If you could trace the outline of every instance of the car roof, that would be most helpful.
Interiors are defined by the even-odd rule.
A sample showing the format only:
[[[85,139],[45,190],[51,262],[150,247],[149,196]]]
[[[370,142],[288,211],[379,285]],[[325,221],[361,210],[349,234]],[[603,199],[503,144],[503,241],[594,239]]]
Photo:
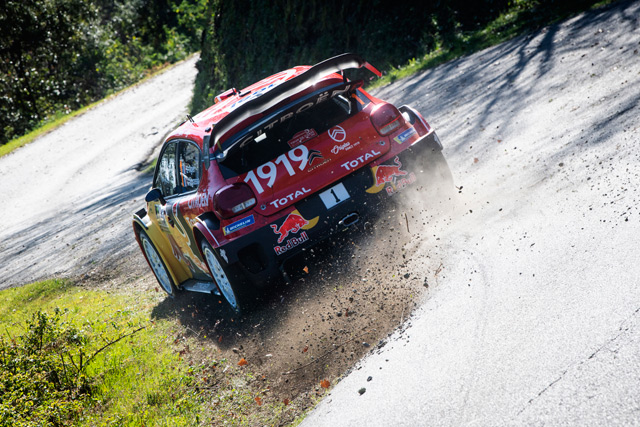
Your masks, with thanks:
[[[344,69],[365,67],[380,77],[380,72],[374,68],[360,57],[354,54],[343,54],[323,61],[313,66],[297,66],[272,75],[253,84],[239,91],[234,91],[232,95],[222,101],[218,102],[181,124],[167,139],[172,139],[184,137],[192,139],[201,144],[211,134],[212,140],[205,148],[213,146],[224,136],[241,124],[246,125],[258,119],[258,116],[272,108],[286,98],[296,98],[310,88],[315,90],[323,88],[343,79],[337,72]]]

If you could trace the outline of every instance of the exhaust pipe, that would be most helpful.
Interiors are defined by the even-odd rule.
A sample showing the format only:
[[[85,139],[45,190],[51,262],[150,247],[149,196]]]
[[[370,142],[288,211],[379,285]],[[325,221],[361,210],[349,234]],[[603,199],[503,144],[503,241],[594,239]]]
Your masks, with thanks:
[[[360,217],[358,213],[354,212],[347,215],[338,222],[339,226],[349,227],[357,223],[360,219]]]

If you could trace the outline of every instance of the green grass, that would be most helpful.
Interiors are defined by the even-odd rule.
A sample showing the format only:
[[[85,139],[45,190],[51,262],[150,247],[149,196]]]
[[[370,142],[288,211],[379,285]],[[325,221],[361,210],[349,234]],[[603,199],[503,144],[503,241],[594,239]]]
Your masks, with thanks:
[[[446,41],[438,41],[436,48],[421,58],[413,58],[401,67],[389,69],[382,78],[373,82],[369,87],[374,88],[383,86],[462,56],[470,54],[501,43],[544,26],[549,25],[581,12],[586,8],[577,6],[567,8],[539,10],[531,6],[531,0],[517,0],[511,3],[511,7],[497,18],[476,31],[468,32],[459,32],[448,37]],[[593,9],[611,3],[617,0],[603,0],[586,9]]]
[[[26,421],[24,425],[57,425],[45,422],[61,407],[70,407],[74,416],[63,420],[63,425],[92,426],[185,426],[208,425],[225,426],[258,425],[281,425],[283,419],[291,420],[300,415],[302,408],[270,399],[267,382],[256,377],[247,366],[241,367],[234,361],[215,359],[216,351],[208,344],[195,338],[185,338],[186,329],[173,319],[151,319],[151,310],[164,298],[155,292],[128,294],[79,287],[62,280],[49,280],[0,291],[0,363],[5,356],[6,344],[23,342],[28,321],[37,313],[44,313],[49,319],[59,315],[61,329],[70,330],[84,346],[44,346],[56,362],[61,354],[64,360],[74,359],[74,363],[66,366],[72,371],[81,359],[85,363],[95,354],[85,371],[91,393],[84,395],[75,389],[66,397],[73,405],[63,399],[47,401],[20,414],[15,413],[18,405],[2,404],[16,398],[16,393],[6,395],[2,385],[21,380],[0,375],[0,426],[15,425],[15,418],[3,419],[7,413]],[[208,348],[197,361],[184,355],[186,349],[200,349],[203,345]]]
[[[149,317],[151,300],[139,302],[134,297],[94,290],[85,290],[60,280],[50,280],[0,292],[0,323],[5,327],[1,334],[14,339],[24,332],[25,322],[37,311],[52,313],[58,310],[64,323],[72,326],[88,338],[89,343],[84,349],[84,363],[100,349],[107,345],[87,366],[86,376],[93,379],[91,398],[83,401],[84,410],[76,421],[77,425],[114,425],[131,426],[154,425],[189,426],[197,424],[200,410],[199,405],[201,397],[191,386],[195,379],[191,368],[181,362],[179,355],[172,347],[169,335],[173,325],[166,321],[151,321]],[[79,363],[79,353],[76,349],[69,354],[75,358],[75,363]],[[113,342],[124,336],[120,341]]]

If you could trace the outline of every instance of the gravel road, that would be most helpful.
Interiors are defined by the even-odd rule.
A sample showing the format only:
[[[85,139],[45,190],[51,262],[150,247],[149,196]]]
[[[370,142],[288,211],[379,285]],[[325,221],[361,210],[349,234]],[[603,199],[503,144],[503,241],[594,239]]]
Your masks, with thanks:
[[[131,238],[131,214],[144,204],[143,198],[150,186],[150,177],[137,171],[148,162],[166,134],[185,118],[196,74],[195,63],[198,57],[192,57],[160,75],[122,93],[28,145],[0,159],[0,200],[5,200],[2,210],[6,225],[0,229],[0,289],[45,278],[91,273],[98,265],[117,266],[130,259],[129,270],[135,265],[138,271],[146,271],[142,257],[130,257],[135,247]]]
[[[438,67],[379,90],[377,96],[415,103],[439,132],[458,187],[449,225],[429,228],[418,239],[420,246],[411,261],[419,269],[423,253],[433,253],[433,234],[437,235],[442,268],[430,277],[432,289],[424,303],[382,349],[375,349],[343,379],[301,425],[306,426],[531,425],[640,425],[640,249],[639,182],[640,166],[640,1],[618,3]]]

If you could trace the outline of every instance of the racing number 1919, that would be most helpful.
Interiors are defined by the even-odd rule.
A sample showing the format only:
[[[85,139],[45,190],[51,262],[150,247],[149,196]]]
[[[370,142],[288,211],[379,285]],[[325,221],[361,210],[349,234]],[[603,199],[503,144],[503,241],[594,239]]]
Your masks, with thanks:
[[[308,150],[306,146],[302,145],[294,148],[285,154],[281,155],[275,159],[275,163],[270,161],[262,165],[256,169],[257,175],[253,170],[247,173],[244,182],[251,182],[259,194],[263,193],[264,189],[259,179],[267,180],[266,184],[270,189],[273,185],[277,177],[277,164],[282,163],[290,176],[294,176],[297,172],[289,160],[290,159],[295,162],[300,162],[297,168],[301,171],[306,168],[308,160]]]

